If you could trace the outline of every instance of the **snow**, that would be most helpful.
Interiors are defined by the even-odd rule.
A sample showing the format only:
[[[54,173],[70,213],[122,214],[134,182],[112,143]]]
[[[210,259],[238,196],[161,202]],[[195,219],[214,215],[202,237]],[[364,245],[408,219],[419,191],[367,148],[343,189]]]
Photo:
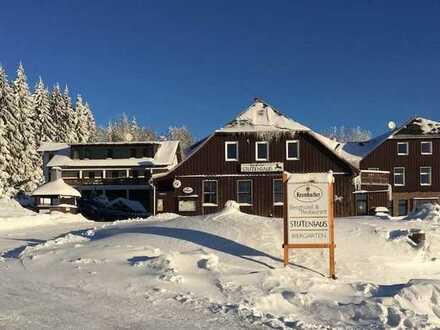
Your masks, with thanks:
[[[391,136],[393,132],[387,132],[383,134],[368,141],[362,142],[349,142],[342,145],[341,150],[345,153],[344,157],[351,162],[359,166],[359,162],[379,146]]]
[[[51,196],[55,195],[64,196],[70,196],[81,197],[81,193],[70,185],[66,184],[62,178],[46,183],[39,187],[34,191],[32,193],[33,196]]]
[[[260,217],[241,213],[233,201],[221,212],[202,216],[186,216],[169,215],[103,224],[91,224],[89,229],[75,230],[44,240],[34,237],[32,247],[25,245],[4,252],[0,268],[2,279],[0,283],[0,306],[0,328],[23,327],[31,321],[34,327],[44,324],[48,328],[67,326],[78,328],[106,328],[110,325],[127,328],[171,327],[188,328],[322,328],[397,328],[402,329],[435,328],[440,326],[439,298],[440,294],[440,227],[432,221],[383,220],[375,217],[336,218],[336,259],[337,281],[327,278],[328,256],[326,250],[302,249],[291,251],[289,267],[284,268],[281,261],[282,220]],[[417,248],[407,242],[407,234],[415,229],[426,233],[426,241],[423,247]],[[168,323],[159,320],[164,315]],[[28,240],[33,232],[27,232]],[[389,234],[399,231],[400,235]]]
[[[51,142],[42,142],[37,150],[39,152],[48,152],[59,151],[64,150],[69,148],[69,145],[65,143]]]
[[[142,204],[138,201],[133,200],[129,200],[125,198],[120,197],[115,199],[108,203],[108,207],[112,207],[115,206],[119,209],[118,205],[123,205],[129,209],[135,212],[146,213],[146,210]]]
[[[154,157],[154,164],[159,165],[174,165],[176,158],[177,149],[179,144],[179,141],[160,141],[160,146]]]
[[[232,121],[219,130],[219,132],[261,132],[277,130],[298,131],[310,131],[309,128],[285,116],[281,113],[265,102],[257,98],[254,103],[248,107],[245,111],[241,113]]]
[[[411,213],[403,219],[406,220],[412,220],[427,221],[435,223],[440,225],[440,206],[439,204],[435,204],[427,203],[428,204],[423,204],[420,208]]]
[[[81,223],[91,223],[80,215],[74,215],[55,212],[52,214],[40,214],[24,208],[19,205],[14,199],[2,198],[0,201],[0,232],[5,232],[15,230],[19,230],[38,227],[41,226],[55,226],[60,224]]]

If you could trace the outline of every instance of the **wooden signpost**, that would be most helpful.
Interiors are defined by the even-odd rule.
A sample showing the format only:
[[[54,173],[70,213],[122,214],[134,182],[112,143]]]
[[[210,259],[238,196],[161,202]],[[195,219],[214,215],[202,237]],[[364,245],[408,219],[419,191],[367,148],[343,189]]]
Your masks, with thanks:
[[[284,252],[284,265],[287,266],[289,258],[289,249],[302,248],[329,248],[329,277],[336,280],[335,265],[335,245],[334,222],[334,178],[332,172],[326,173],[292,174],[285,172],[283,173],[284,193],[284,242],[283,246]]]

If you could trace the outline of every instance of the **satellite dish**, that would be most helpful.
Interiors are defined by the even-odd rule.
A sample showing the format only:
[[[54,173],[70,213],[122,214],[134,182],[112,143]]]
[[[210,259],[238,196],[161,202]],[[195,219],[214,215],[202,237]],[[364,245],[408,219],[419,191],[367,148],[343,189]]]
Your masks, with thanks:
[[[396,127],[396,123],[393,121],[389,121],[388,123],[388,127],[390,130],[394,130]]]
[[[133,139],[133,135],[131,133],[127,133],[125,137],[125,138],[127,142],[131,142]]]

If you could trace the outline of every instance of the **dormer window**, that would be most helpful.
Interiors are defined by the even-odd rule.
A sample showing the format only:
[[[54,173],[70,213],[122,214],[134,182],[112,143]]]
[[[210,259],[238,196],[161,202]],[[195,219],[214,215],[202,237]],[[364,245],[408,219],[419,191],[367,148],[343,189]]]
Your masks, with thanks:
[[[397,154],[400,155],[407,155],[409,154],[408,149],[408,142],[398,142],[397,145]]]
[[[430,141],[422,141],[421,144],[421,154],[424,155],[432,155],[432,142]]]
[[[238,161],[238,142],[236,141],[227,141],[229,142],[225,142],[225,160],[228,161]]]
[[[269,143],[266,141],[259,141],[261,142],[256,142],[256,160],[259,161],[268,161],[269,159]]]

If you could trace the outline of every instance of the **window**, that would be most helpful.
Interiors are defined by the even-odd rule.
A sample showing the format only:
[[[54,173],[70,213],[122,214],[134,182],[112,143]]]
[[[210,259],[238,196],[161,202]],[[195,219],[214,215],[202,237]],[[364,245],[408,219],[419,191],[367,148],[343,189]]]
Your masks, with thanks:
[[[432,177],[432,168],[430,167],[420,167],[420,185],[423,186],[429,186],[431,185]]]
[[[424,155],[432,155],[432,142],[430,141],[423,141],[425,142],[421,142],[421,154]]]
[[[110,172],[111,178],[126,178],[126,171],[124,170],[111,170]]]
[[[256,142],[256,160],[259,161],[267,161],[269,158],[269,146],[268,142],[264,141],[260,142]]]
[[[234,141],[235,142],[225,142],[225,160],[228,161],[238,161],[238,142]]]
[[[79,178],[79,171],[62,171],[61,176],[63,177],[61,178],[75,179]]]
[[[408,142],[398,142],[397,145],[397,151],[398,155],[408,155]]]
[[[131,150],[130,148],[130,158],[136,158],[136,149],[132,148]]]
[[[77,150],[73,150],[73,159],[79,159],[80,158],[79,151]]]
[[[135,178],[140,178],[144,177],[144,171],[140,169],[132,169],[134,170],[130,170],[130,177]]]
[[[273,204],[276,205],[283,205],[283,183],[281,179],[274,179],[273,182]]]
[[[368,203],[367,194],[363,193],[358,193],[356,194],[355,195],[356,215],[359,216],[363,216],[368,214]]]
[[[238,180],[237,183],[237,201],[239,204],[246,205],[252,205],[252,180]]]
[[[370,167],[366,170],[373,171],[379,171],[379,168],[370,168]]]
[[[52,201],[51,198],[46,198],[42,197],[44,198],[40,198],[40,205],[52,205]]]
[[[107,149],[107,158],[113,158],[113,150],[111,149]]]
[[[406,200],[399,200],[398,203],[398,216],[404,216],[408,214],[408,201]]]
[[[395,168],[394,169],[394,185],[397,186],[405,186],[405,168],[403,167],[397,167]]]
[[[289,160],[298,160],[299,158],[299,141],[286,141],[286,159]]]
[[[203,205],[206,206],[217,206],[218,201],[217,200],[217,181],[213,180],[206,180],[204,181],[203,182]]]

